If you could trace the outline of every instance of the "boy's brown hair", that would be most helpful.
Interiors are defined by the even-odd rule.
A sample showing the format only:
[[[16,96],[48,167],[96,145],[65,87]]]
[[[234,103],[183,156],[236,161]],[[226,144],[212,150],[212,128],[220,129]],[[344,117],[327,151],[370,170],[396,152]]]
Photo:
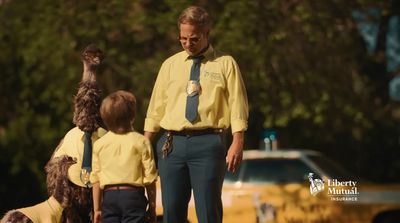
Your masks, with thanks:
[[[136,100],[135,96],[131,93],[123,90],[119,90],[109,95],[103,100],[101,105],[100,112],[103,121],[108,129],[113,132],[119,134],[124,134],[128,132],[132,131],[132,125],[135,118],[136,112]]]

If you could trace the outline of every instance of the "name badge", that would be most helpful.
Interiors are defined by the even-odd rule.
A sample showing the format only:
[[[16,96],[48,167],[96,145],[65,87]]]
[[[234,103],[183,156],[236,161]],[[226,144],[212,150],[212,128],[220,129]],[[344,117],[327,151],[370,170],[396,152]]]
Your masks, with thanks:
[[[80,178],[82,183],[86,185],[87,187],[91,186],[90,179],[90,172],[85,169],[81,169]]]
[[[196,95],[199,94],[200,94],[201,88],[199,81],[195,80],[189,80],[187,86],[187,95],[191,97]]]

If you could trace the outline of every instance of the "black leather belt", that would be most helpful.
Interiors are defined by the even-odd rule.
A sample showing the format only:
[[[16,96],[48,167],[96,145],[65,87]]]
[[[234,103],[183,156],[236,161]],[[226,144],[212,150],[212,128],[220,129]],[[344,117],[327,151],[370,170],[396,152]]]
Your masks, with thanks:
[[[210,134],[222,134],[224,131],[224,129],[207,128],[208,129],[201,129],[197,130],[191,129],[186,129],[179,131],[174,131],[168,130],[166,131],[173,135],[184,136],[196,136]]]
[[[224,136],[225,130],[223,129],[208,128],[206,129],[195,130],[191,129],[185,129],[180,131],[166,130],[166,139],[162,149],[163,158],[166,158],[168,155],[172,150],[173,136],[183,136],[188,137],[204,135],[209,134],[217,134],[223,136]]]
[[[131,185],[125,184],[122,184],[118,185],[107,185],[104,187],[104,191],[121,190],[132,190],[137,191],[144,190],[144,188],[142,187]]]

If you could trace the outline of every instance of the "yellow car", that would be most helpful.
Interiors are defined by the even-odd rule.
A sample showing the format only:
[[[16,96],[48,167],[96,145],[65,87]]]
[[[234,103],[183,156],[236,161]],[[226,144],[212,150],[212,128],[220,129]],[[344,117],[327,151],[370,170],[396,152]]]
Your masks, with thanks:
[[[225,178],[222,195],[224,210],[223,222],[230,223],[368,223],[400,223],[400,184],[387,185],[367,183],[349,174],[339,166],[316,151],[284,150],[272,151],[252,150],[244,151],[243,161],[239,170],[234,174],[228,172]],[[189,205],[188,221],[192,223],[197,222],[193,199]],[[162,220],[161,200],[159,198],[157,213]],[[162,197],[159,190],[158,198]]]
[[[252,150],[244,152],[244,157],[241,167],[237,173],[233,174],[227,173],[223,188],[224,214],[224,222],[233,223],[255,222],[260,223],[272,222],[277,223],[315,223],[319,222],[330,223],[400,223],[400,185],[381,185],[366,183],[349,174],[335,163],[315,151],[287,151],[283,150],[271,151]]]

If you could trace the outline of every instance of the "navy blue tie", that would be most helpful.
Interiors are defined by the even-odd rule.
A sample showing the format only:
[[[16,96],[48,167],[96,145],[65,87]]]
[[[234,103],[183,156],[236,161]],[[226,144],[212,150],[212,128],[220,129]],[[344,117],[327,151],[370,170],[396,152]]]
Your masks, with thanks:
[[[189,58],[193,60],[193,62],[190,74],[190,80],[188,84],[187,94],[188,93],[186,104],[186,110],[185,115],[186,119],[192,123],[196,120],[198,114],[198,110],[200,85],[199,80],[200,74],[200,70],[201,60],[205,57],[203,56],[197,56]]]
[[[81,181],[87,186],[91,185],[90,184],[90,173],[92,170],[92,142],[91,140],[92,132],[86,132],[85,130],[84,135],[84,148],[82,161],[81,174]]]

